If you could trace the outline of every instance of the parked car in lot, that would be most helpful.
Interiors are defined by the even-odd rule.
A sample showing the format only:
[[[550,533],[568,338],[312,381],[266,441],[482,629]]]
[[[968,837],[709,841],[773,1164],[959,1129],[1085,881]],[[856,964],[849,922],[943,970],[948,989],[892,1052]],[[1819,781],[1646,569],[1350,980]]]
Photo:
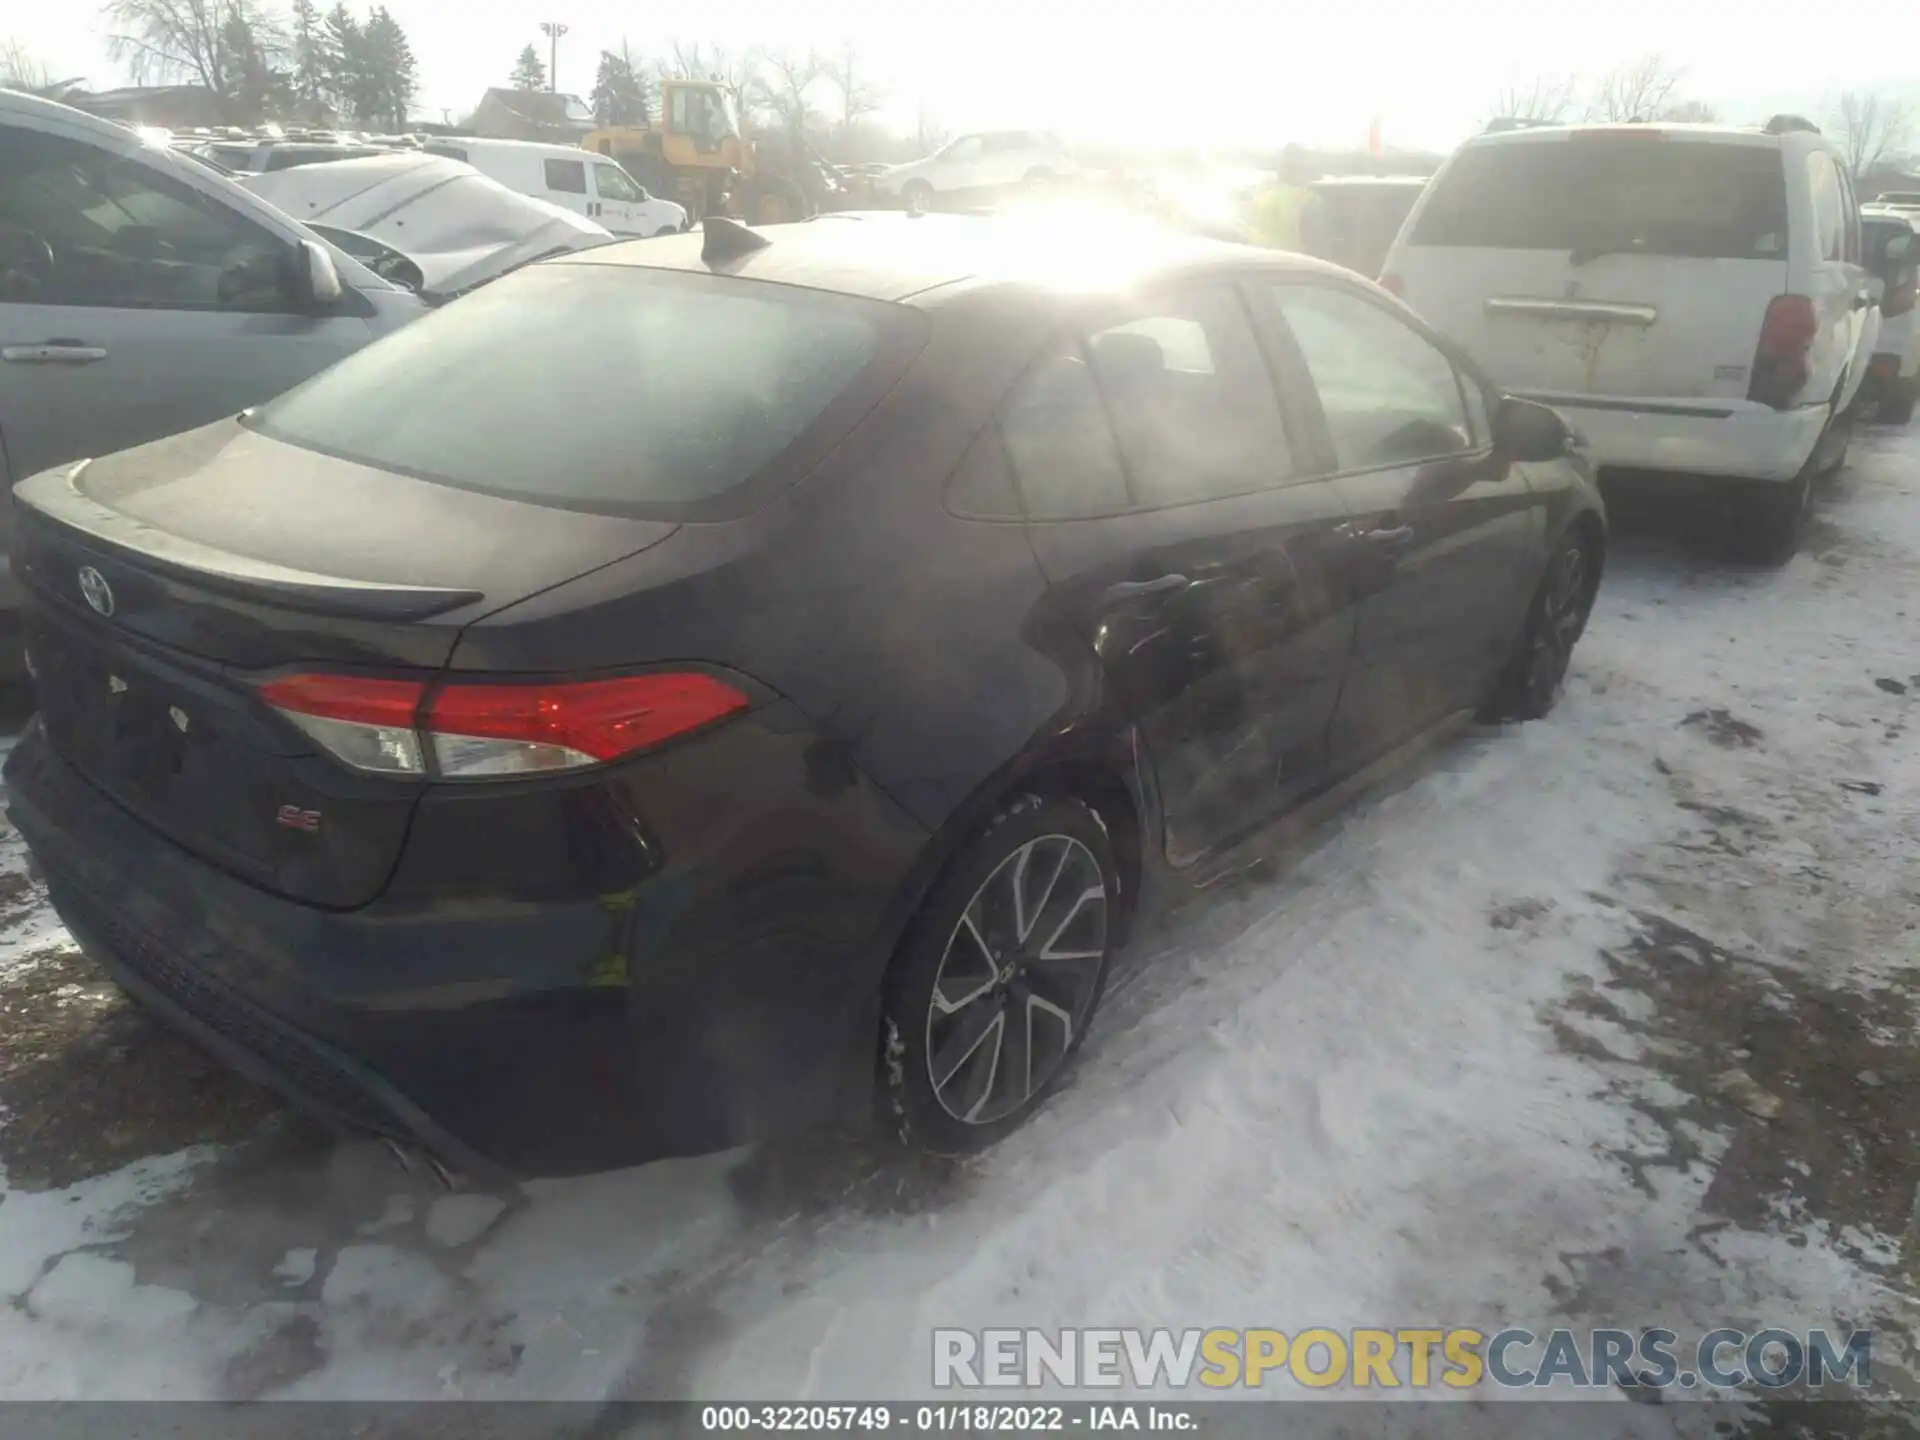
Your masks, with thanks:
[[[277,140],[255,141],[218,141],[193,146],[195,152],[233,172],[245,174],[273,173],[302,166],[387,154],[383,147],[335,142],[312,142]]]
[[[615,160],[573,146],[523,141],[457,137],[431,140],[422,147],[426,153],[466,163],[508,188],[582,215],[621,237],[645,237],[682,231],[688,226],[688,211],[676,202],[651,194]]]
[[[982,132],[960,135],[928,157],[883,169],[870,181],[874,195],[925,208],[940,199],[1003,190],[1016,186],[1051,183],[1078,175],[1079,167],[1063,143],[1050,132],[1019,130]]]
[[[1377,278],[1403,222],[1428,182],[1421,176],[1340,175],[1321,178],[1308,187],[1314,199],[1302,217],[1303,247],[1307,252],[1371,278]]]
[[[1862,246],[1882,321],[1860,398],[1881,422],[1904,425],[1911,420],[1920,392],[1920,331],[1914,324],[1916,267],[1920,267],[1920,212],[1877,206],[1861,209]]]
[[[1462,344],[1500,383],[1561,408],[1590,443],[1597,464],[1626,471],[1683,472],[1738,481],[1752,545],[1773,556],[1791,551],[1815,476],[1842,464],[1852,424],[1850,407],[1866,375],[1879,323],[1864,267],[1857,206],[1840,153],[1808,125],[1784,119],[1763,129],[1668,125],[1531,128],[1475,137],[1460,148],[1433,179],[1395,243],[1383,279],[1436,327]]]
[[[200,163],[142,144],[130,130],[50,101],[0,91],[0,478],[16,480],[89,453],[106,453],[194,427],[272,396],[422,313],[422,301],[329,247],[310,232]],[[0,581],[0,637],[17,627],[18,588],[10,574]],[[0,674],[18,669],[18,641],[0,642]],[[0,531],[11,528],[11,510],[0,500]]]
[[[399,252],[420,269],[420,291],[435,300],[449,298],[534,259],[606,243],[613,238],[604,227],[559,206],[514,192],[465,164],[445,158],[407,151],[247,177],[238,182],[293,217],[309,224],[342,228]],[[380,272],[379,258],[357,250],[353,241],[336,242]]]
[[[75,937],[154,1012],[323,1117],[425,1146],[459,1168],[559,1172],[702,1150],[801,1125],[882,1092],[902,1138],[940,1152],[990,1142],[1033,1111],[1084,1037],[1143,889],[1204,883],[1274,820],[1470,712],[1531,717],[1552,705],[1604,563],[1604,514],[1566,426],[1550,408],[1507,397],[1380,289],[1319,262],[1151,231],[1084,238],[1006,221],[931,216],[747,229],[709,217],[704,234],[586,251],[512,273],[240,418],[25,482],[16,492],[41,712],[6,762],[8,805]]]

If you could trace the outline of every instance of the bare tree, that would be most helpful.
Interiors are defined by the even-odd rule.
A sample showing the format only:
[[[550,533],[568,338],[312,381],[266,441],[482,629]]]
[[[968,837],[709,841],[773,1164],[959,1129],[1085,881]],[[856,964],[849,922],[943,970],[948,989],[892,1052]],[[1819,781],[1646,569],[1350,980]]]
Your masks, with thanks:
[[[1667,105],[1656,118],[1675,123],[1699,123],[1708,124],[1718,122],[1721,118],[1718,108],[1706,102],[1695,100],[1687,100]]]
[[[808,125],[817,116],[809,95],[818,82],[829,75],[829,67],[817,52],[783,51],[767,57],[757,88],[757,96],[776,121],[787,130],[796,154],[804,147]]]
[[[17,39],[0,40],[0,87],[32,92],[46,90],[54,84],[54,77],[45,63]]]
[[[136,82],[180,80],[201,85],[224,100],[230,100],[251,57],[234,53],[228,37],[244,32],[259,55],[276,58],[286,50],[287,37],[279,16],[255,0],[108,0],[101,13],[108,27],[107,52],[125,65]]]
[[[1853,176],[1862,177],[1902,150],[1911,137],[1919,117],[1913,104],[1881,91],[1842,90],[1831,105],[1829,118]]]
[[[843,138],[850,136],[857,122],[864,117],[880,109],[883,97],[877,87],[861,78],[863,72],[857,71],[855,46],[851,40],[843,41],[838,55],[825,63],[826,75],[841,94],[840,132]]]
[[[1513,80],[1496,92],[1488,120],[1509,119],[1548,122],[1557,122],[1566,118],[1575,101],[1576,82],[1573,76],[1554,77],[1538,76],[1526,83]]]
[[[1684,72],[1655,53],[1618,67],[1606,73],[1594,87],[1586,109],[1586,119],[1605,122],[1648,121],[1660,118],[1671,104]]]

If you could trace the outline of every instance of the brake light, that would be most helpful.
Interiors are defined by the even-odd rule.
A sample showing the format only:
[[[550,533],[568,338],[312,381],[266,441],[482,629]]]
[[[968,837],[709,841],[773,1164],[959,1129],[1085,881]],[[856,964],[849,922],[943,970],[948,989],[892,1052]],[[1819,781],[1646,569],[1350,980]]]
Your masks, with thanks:
[[[1381,274],[1378,283],[1387,291],[1397,297],[1404,298],[1404,280],[1397,273],[1388,271]]]
[[[393,775],[434,775],[445,778],[483,778],[576,770],[634,754],[748,708],[748,697],[719,679],[698,673],[672,673],[558,684],[450,683],[429,697],[426,683],[336,675],[305,674],[271,680],[260,687],[261,697],[341,762],[356,770]]]
[[[1810,378],[1810,351],[1819,327],[1813,301],[1805,295],[1774,296],[1765,313],[1750,381],[1749,398],[1781,410],[1788,407]]]

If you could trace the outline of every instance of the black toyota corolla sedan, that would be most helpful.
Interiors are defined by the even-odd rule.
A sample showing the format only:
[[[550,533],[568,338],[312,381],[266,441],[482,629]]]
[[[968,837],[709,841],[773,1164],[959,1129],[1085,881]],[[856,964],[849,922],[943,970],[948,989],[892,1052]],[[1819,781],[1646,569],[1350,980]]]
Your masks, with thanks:
[[[1552,704],[1598,585],[1607,531],[1584,461],[1554,412],[1501,394],[1394,299],[1350,274],[1304,259],[1174,236],[930,215],[738,228],[586,251],[505,277],[236,419],[20,484],[16,553],[40,712],[5,764],[10,808],[72,933],[137,1000],[244,1071],[339,1126],[425,1147],[458,1170],[556,1174],[717,1148],[874,1104],[908,1142],[943,1152],[991,1141],[1034,1110],[1085,1036],[1142,891],[1212,875],[1277,818],[1466,714],[1533,717]]]

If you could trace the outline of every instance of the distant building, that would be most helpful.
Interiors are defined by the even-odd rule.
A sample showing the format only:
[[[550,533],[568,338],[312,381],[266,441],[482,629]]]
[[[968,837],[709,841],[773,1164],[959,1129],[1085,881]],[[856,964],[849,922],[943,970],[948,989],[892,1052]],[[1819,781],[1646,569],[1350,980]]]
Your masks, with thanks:
[[[463,130],[478,137],[570,143],[583,138],[596,124],[592,107],[580,97],[572,94],[502,88],[489,89]]]
[[[203,85],[165,85],[127,87],[97,92],[74,88],[59,96],[63,102],[91,114],[123,123],[181,129],[224,124],[228,119],[220,97]]]

